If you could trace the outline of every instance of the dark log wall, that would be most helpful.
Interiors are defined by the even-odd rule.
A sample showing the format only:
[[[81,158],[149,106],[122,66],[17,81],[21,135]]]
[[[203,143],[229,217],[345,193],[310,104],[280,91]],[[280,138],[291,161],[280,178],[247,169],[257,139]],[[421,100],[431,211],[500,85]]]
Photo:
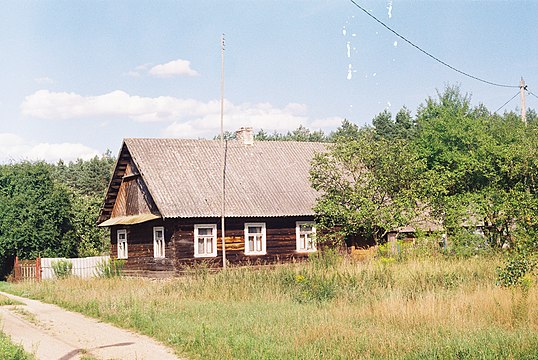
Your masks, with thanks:
[[[128,257],[125,264],[124,270],[141,272],[146,271],[175,271],[173,257],[176,252],[174,244],[171,240],[173,233],[173,229],[164,225],[165,247],[165,259],[154,258],[153,239],[153,227],[158,226],[163,226],[162,220],[156,220],[140,224],[127,226],[119,225],[111,227],[111,256],[117,258],[117,230],[123,229],[127,229],[127,241]]]
[[[222,248],[220,218],[202,218],[200,219],[177,219],[157,220],[137,225],[123,226],[115,226],[111,228],[111,253],[113,257],[117,257],[117,229],[127,229],[128,254],[125,269],[129,271],[181,271],[196,264],[213,267],[222,266]],[[296,221],[313,221],[312,217],[288,217],[284,218],[226,218],[226,252],[228,261],[233,264],[261,264],[288,261],[294,258],[305,258],[308,254],[296,252]],[[217,257],[194,258],[194,224],[217,224],[218,234]],[[266,255],[244,255],[244,226],[245,222],[252,223],[266,222]],[[166,246],[165,253],[167,259],[153,259],[153,226],[164,226]]]

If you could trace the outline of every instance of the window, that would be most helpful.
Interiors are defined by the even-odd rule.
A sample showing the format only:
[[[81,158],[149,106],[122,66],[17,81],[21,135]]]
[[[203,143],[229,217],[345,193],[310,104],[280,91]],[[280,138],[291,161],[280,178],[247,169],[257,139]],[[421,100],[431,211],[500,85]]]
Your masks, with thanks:
[[[154,250],[154,257],[157,258],[164,258],[165,256],[165,246],[164,231],[164,227],[155,227],[153,228]]]
[[[245,223],[245,231],[244,229],[245,237],[245,255],[262,255],[266,254],[266,227],[265,223]]]
[[[194,257],[217,257],[217,224],[203,224],[201,225],[194,225]]]
[[[124,229],[122,229],[117,231],[117,258],[120,259],[126,259],[128,258],[127,237],[127,231]]]
[[[299,252],[311,252],[316,251],[315,237],[316,233],[315,222],[296,222],[296,243],[297,245],[296,250]]]

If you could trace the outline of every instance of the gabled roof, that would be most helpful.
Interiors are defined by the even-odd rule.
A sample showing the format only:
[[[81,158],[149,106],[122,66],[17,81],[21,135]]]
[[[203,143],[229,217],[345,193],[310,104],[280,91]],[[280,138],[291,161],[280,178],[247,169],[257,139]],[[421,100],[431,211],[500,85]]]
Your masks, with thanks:
[[[311,188],[309,176],[310,165],[315,153],[325,151],[325,144],[319,143],[276,141],[260,141],[248,146],[239,141],[226,141],[226,205],[225,216],[230,217],[266,217],[312,215],[314,206],[318,193]],[[130,155],[158,210],[163,218],[217,217],[221,216],[221,175],[222,153],[220,149],[220,141],[209,140],[157,139],[125,139],[120,155],[120,159]],[[116,169],[108,191],[105,205],[114,199],[112,187],[118,184],[117,176],[124,176]],[[103,212],[104,206],[101,213],[100,222],[107,219],[111,216]]]

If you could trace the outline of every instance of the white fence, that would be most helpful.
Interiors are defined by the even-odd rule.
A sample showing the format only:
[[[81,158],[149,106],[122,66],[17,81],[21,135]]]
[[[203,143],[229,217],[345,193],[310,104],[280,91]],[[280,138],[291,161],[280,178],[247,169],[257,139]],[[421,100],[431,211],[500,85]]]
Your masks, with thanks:
[[[52,266],[52,262],[62,260],[67,260],[73,264],[72,271],[72,275],[83,278],[88,278],[97,276],[99,272],[98,264],[108,260],[111,258],[108,256],[95,256],[97,257],[77,258],[70,259],[62,258],[41,258],[41,271],[42,279],[51,279],[56,278]]]

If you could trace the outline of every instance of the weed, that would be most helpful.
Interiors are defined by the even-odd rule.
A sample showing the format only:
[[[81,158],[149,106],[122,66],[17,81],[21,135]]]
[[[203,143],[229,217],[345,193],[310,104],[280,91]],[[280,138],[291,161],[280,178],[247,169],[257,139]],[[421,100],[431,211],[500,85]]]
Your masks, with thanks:
[[[1,359],[6,360],[30,360],[35,358],[32,355],[24,351],[23,346],[19,345],[13,343],[8,336],[1,332],[0,333],[0,353]]]
[[[105,260],[101,260],[97,265],[96,273],[99,277],[108,278],[117,277],[123,275],[123,268],[125,264],[125,260],[119,259],[112,259],[110,258]]]
[[[60,279],[64,279],[72,275],[72,271],[73,265],[69,260],[65,259],[61,259],[56,261],[52,261],[51,266],[55,275],[56,278]]]

